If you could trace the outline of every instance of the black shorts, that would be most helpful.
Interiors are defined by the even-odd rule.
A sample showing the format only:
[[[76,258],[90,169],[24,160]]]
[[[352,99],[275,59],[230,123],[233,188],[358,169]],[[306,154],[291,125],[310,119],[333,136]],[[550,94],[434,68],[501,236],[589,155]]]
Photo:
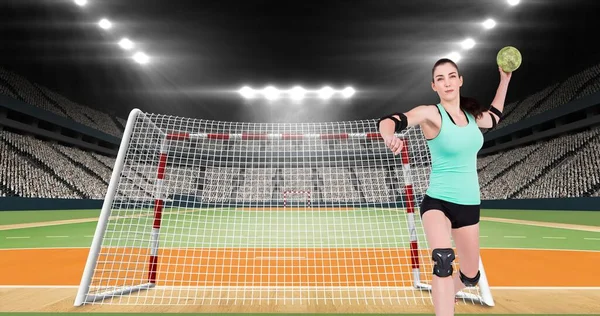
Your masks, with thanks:
[[[436,209],[442,211],[450,221],[453,229],[473,225],[478,223],[480,219],[480,205],[466,205],[458,204],[434,198],[432,198],[425,194],[420,206],[420,213],[421,217],[429,210]]]

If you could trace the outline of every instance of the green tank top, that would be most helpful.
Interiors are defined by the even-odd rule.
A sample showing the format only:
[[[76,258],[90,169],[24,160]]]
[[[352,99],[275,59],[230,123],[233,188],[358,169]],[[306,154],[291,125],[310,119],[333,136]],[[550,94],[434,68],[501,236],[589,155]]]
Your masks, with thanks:
[[[477,171],[477,154],[483,144],[483,136],[477,125],[475,118],[470,114],[465,112],[469,123],[465,126],[457,126],[451,119],[449,115],[441,104],[437,104],[442,119],[439,134],[434,138],[427,141],[431,156],[431,171],[429,185],[426,194],[431,197],[454,203],[466,205],[475,205],[480,204],[480,190]]]

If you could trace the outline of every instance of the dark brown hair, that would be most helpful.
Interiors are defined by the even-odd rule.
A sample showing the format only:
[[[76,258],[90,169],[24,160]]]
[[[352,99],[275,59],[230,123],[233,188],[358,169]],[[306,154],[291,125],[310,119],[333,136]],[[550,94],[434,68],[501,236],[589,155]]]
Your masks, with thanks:
[[[469,97],[460,96],[460,108],[466,112],[470,113],[472,115],[477,119],[480,118],[485,110],[476,99]],[[450,64],[456,68],[458,74],[459,70],[455,62],[451,60],[446,58],[442,58],[437,61],[434,65],[432,69],[432,82],[434,82],[433,74],[436,68],[441,65],[446,64]]]

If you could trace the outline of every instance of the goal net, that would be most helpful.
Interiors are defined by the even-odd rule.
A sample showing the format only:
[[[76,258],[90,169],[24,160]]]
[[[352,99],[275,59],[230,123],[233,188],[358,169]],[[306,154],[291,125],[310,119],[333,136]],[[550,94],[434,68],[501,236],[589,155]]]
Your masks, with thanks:
[[[430,159],[425,140],[419,128],[411,128],[399,134],[408,143],[400,155],[394,155],[386,148],[377,131],[375,120],[299,124],[222,122],[144,113],[136,109],[130,113],[76,298],[74,304],[169,305],[200,304],[389,304],[420,305],[431,304],[430,286],[433,267],[420,219],[418,207],[426,189],[430,170]],[[478,286],[466,289],[457,295],[467,303],[494,305],[481,260],[481,280]],[[455,274],[461,261],[457,257]]]

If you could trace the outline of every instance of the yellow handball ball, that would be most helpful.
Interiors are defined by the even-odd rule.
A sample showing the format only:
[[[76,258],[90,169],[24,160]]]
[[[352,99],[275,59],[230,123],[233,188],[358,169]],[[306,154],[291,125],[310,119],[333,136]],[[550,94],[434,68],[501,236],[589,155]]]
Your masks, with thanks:
[[[518,69],[522,62],[522,56],[519,50],[512,46],[506,46],[499,51],[497,55],[497,64],[501,67],[503,71],[509,73],[514,71]]]

